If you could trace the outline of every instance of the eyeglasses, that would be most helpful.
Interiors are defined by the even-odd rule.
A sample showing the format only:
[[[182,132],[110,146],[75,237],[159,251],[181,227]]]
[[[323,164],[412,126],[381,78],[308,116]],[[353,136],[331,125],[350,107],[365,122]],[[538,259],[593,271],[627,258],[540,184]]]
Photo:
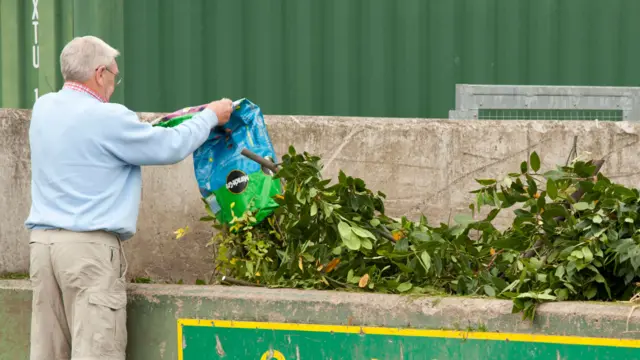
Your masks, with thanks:
[[[115,83],[116,86],[120,84],[121,83],[123,79],[121,75],[120,74],[116,74],[109,69],[105,67],[105,70],[109,72],[114,75],[114,79]]]

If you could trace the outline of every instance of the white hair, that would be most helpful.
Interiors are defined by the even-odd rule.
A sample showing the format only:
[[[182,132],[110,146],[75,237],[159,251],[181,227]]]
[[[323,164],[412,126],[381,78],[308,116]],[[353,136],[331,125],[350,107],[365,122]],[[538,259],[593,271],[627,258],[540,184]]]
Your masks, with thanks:
[[[96,69],[101,66],[110,66],[114,61],[116,57],[120,55],[119,51],[115,49],[99,38],[92,36],[85,36],[81,37],[77,37],[70,41],[63,49],[60,56],[61,73],[65,81],[71,81],[84,82],[90,79]]]

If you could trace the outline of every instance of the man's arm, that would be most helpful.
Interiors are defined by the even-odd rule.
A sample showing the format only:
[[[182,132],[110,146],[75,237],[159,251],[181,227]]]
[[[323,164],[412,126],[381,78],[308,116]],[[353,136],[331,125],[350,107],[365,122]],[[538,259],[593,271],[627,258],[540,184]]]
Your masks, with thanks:
[[[156,127],[140,121],[136,113],[122,106],[118,106],[113,118],[105,119],[103,123],[103,147],[117,158],[126,163],[139,166],[150,165],[165,165],[177,163],[187,157],[206,141],[212,128],[217,125],[226,123],[231,112],[231,103],[228,113],[219,111],[216,115],[216,105],[210,105],[201,112],[195,115],[190,119],[173,128]]]

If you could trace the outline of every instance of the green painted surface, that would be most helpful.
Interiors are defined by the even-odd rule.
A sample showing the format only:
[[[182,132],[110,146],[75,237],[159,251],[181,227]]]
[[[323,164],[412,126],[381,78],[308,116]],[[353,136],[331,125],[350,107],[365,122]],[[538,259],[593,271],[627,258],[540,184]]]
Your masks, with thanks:
[[[597,346],[591,346],[487,340],[413,337],[314,332],[235,329],[195,326],[183,326],[184,345],[183,360],[250,359],[260,360],[264,354],[270,350],[278,350],[285,359],[274,357],[272,359],[334,360],[409,359],[432,360],[487,360],[555,359],[572,360],[620,359],[640,359],[640,349]],[[272,360],[267,355],[266,360]]]
[[[123,102],[136,111],[169,111],[223,97],[253,99],[268,114],[334,115],[396,117],[447,117],[454,104],[456,83],[484,84],[640,86],[640,45],[636,36],[640,31],[640,2],[635,0],[402,0],[268,0],[134,0],[51,0],[38,2],[41,63],[38,71],[31,66],[33,0],[0,0],[0,107],[31,107],[35,85],[43,93],[61,85],[57,56],[63,45],[74,35],[94,34],[100,36],[122,51],[124,83],[114,96],[114,101]]]
[[[29,357],[29,337],[31,306],[31,292],[25,289],[3,289],[0,283],[0,360],[27,360]],[[20,281],[19,284],[26,284],[26,282]]]
[[[129,302],[127,308],[128,343],[127,360],[149,360],[178,359],[178,319],[220,319],[255,322],[284,322],[294,324],[323,324],[333,326],[347,325],[395,328],[464,330],[504,333],[539,334],[640,340],[640,314],[638,310],[629,317],[631,305],[592,303],[561,303],[542,306],[534,323],[523,322],[520,314],[511,314],[511,303],[507,301],[448,297],[442,298],[428,297],[418,298],[390,295],[345,293],[341,292],[208,286],[129,284]],[[0,280],[0,336],[0,360],[28,360],[31,294],[27,280]],[[277,345],[290,334],[278,331],[241,330],[246,339],[244,349],[259,351],[258,345]],[[441,343],[445,348],[431,349],[446,354],[450,351],[463,351],[471,345],[480,352],[486,349],[482,342],[451,339]],[[213,328],[196,329],[183,328],[183,336],[209,336],[207,353],[213,360],[217,355],[215,334],[208,332]],[[624,354],[624,348],[611,351],[616,357],[599,356],[599,359],[634,359],[640,356]],[[224,350],[228,355],[237,350],[225,337],[232,333],[225,330],[220,340]],[[292,339],[292,344],[312,343],[315,335],[306,334]],[[350,343],[351,346],[370,341],[382,347],[375,336],[365,336]],[[594,359],[593,355],[607,350],[593,347],[580,360]],[[394,354],[376,353],[377,359],[400,359]],[[190,352],[199,345],[187,337],[186,348]],[[499,355],[512,344],[497,344],[500,348],[490,355]],[[544,345],[528,346],[529,351],[546,351]],[[419,339],[399,338],[395,343],[413,343]],[[264,335],[264,343],[254,342],[259,333]],[[340,341],[342,335],[336,334],[332,341]],[[537,359],[557,359],[556,355]],[[242,359],[261,359],[249,357],[238,357]],[[333,350],[332,342],[325,345]],[[478,359],[493,359],[487,356]],[[287,356],[287,360],[297,359]],[[282,351],[291,351],[285,347]]]

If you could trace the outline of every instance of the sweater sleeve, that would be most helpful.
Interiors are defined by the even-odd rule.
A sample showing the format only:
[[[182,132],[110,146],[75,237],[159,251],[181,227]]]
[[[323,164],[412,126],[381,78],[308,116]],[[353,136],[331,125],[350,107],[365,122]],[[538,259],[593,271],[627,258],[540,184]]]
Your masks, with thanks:
[[[217,125],[218,119],[215,113],[208,108],[195,115],[191,119],[171,128],[155,127],[148,123],[140,121],[136,113],[122,106],[118,106],[116,110],[110,114],[109,119],[103,120],[103,147],[114,156],[126,163],[139,166],[150,165],[165,165],[177,163],[191,154],[206,141],[212,128]]]

